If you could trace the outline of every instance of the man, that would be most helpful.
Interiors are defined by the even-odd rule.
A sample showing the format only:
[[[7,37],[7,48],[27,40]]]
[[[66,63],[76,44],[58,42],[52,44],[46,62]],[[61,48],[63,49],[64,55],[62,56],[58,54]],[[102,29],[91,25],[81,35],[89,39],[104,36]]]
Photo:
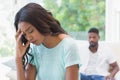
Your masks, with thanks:
[[[114,77],[119,70],[118,64],[117,63],[115,57],[114,57],[112,52],[111,49],[107,48],[107,46],[99,44],[98,42],[100,38],[99,34],[99,30],[95,28],[91,28],[88,32],[89,43],[89,47],[86,47],[82,46],[81,52],[83,56],[82,55],[83,61],[83,66],[82,66],[80,71],[81,73],[81,80],[114,80]],[[110,71],[108,70],[111,69]]]

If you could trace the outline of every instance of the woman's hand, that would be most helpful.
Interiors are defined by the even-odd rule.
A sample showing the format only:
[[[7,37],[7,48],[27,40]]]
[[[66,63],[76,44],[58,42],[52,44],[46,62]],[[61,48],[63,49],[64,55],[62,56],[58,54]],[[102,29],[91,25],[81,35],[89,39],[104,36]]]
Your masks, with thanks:
[[[28,40],[26,44],[27,45],[23,45],[21,38],[24,33],[19,29],[17,30],[19,31],[17,31],[15,36],[16,40],[16,58],[18,58],[22,59],[22,58],[24,55],[28,46],[29,46],[30,42]]]

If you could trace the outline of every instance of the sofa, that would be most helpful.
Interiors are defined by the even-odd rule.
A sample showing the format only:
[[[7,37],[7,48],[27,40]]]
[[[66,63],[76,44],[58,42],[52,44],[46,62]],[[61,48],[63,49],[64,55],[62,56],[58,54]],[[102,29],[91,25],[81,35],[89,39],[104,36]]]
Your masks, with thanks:
[[[4,66],[6,66],[10,68],[9,71],[7,69],[6,77],[10,79],[8,80],[18,80],[16,78],[16,74],[15,61],[14,56],[12,57],[6,61],[3,62]],[[100,41],[100,43],[104,45],[108,45],[113,51],[116,57],[117,61],[119,65],[120,68],[120,42],[104,42]],[[83,46],[88,46],[88,44],[89,46],[88,41],[86,41],[76,40],[76,42],[79,48]],[[120,80],[120,71],[117,76],[118,80]],[[81,55],[80,54],[80,56],[81,56]]]
[[[99,43],[103,45],[109,46],[110,50],[111,48],[112,50],[113,51],[115,56],[117,60],[117,62],[120,68],[120,42],[108,42],[100,41]],[[80,47],[85,46],[89,46],[89,45],[88,41],[84,41],[76,40],[76,42],[79,48]]]

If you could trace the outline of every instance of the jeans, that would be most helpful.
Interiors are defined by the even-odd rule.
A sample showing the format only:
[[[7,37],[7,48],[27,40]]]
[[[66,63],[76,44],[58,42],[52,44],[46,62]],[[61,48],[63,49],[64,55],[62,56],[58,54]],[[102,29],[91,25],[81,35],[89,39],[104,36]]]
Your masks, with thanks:
[[[81,79],[82,80],[105,80],[105,77],[104,76],[96,75],[86,75],[81,73],[80,75]]]

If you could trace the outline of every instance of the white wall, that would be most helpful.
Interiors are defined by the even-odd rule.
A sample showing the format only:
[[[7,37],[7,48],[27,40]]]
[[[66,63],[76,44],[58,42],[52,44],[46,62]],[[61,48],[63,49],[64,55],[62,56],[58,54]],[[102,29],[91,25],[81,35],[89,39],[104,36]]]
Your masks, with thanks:
[[[106,41],[109,42],[119,42],[120,40],[120,0],[106,0],[106,34],[105,32],[106,36]]]

